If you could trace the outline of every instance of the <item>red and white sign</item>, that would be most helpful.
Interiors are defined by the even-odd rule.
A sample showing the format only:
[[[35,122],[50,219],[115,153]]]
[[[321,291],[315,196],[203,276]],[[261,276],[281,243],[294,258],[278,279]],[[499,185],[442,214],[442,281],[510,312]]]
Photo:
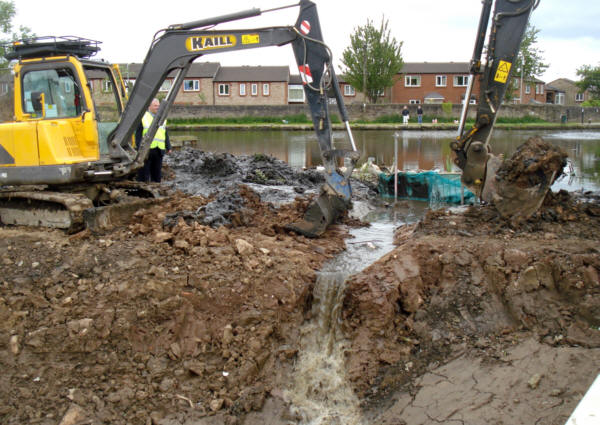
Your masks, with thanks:
[[[300,65],[299,68],[300,76],[304,85],[309,84],[307,83],[312,83],[313,81],[310,69],[308,65]]]
[[[300,30],[302,34],[307,35],[310,31],[311,27],[310,23],[306,20],[303,20],[300,26]]]

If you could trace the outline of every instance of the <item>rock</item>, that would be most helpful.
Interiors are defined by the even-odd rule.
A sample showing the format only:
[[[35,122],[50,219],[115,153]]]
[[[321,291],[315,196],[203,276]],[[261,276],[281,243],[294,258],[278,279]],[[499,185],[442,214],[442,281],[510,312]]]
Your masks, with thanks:
[[[155,242],[160,243],[168,241],[172,239],[173,238],[173,234],[169,232],[164,232],[160,231],[156,233],[155,232],[154,238]]]
[[[71,405],[63,417],[59,425],[76,425],[82,423],[86,419],[86,415],[83,409],[79,406],[75,404],[71,404]]]
[[[530,292],[535,290],[539,288],[540,284],[537,274],[536,268],[532,266],[524,270],[520,275],[516,283],[517,287],[526,292]]]
[[[539,385],[539,383],[542,377],[543,376],[539,374],[535,374],[529,379],[528,384],[528,386],[532,389],[536,389]]]
[[[190,245],[186,240],[182,239],[176,239],[174,243],[174,247],[181,250],[185,252],[188,252]]]
[[[14,335],[10,337],[10,339],[9,343],[10,349],[13,355],[17,355],[20,352],[19,337],[18,335]]]
[[[523,267],[529,260],[529,256],[524,252],[520,250],[516,249],[507,249],[504,254],[504,257],[507,267],[510,267],[513,271],[517,271]]]
[[[229,324],[224,327],[223,333],[223,337],[222,339],[223,345],[229,345],[233,340],[233,330],[231,324]]]
[[[214,412],[218,411],[219,410],[223,407],[224,399],[220,398],[221,399],[216,399],[212,400],[209,404],[210,409]]]
[[[244,255],[248,255],[252,253],[254,249],[253,245],[252,245],[243,239],[236,239],[235,242],[235,247],[238,254],[244,256]]]

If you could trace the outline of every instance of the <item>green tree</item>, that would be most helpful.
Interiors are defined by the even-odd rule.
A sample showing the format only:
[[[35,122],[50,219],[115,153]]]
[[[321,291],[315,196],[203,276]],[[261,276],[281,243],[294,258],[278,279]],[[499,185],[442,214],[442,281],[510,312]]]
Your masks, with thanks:
[[[528,81],[540,75],[545,72],[549,65],[544,63],[543,52],[536,46],[537,42],[537,35],[541,31],[534,26],[528,24],[521,43],[518,54],[513,65],[513,78],[520,80],[522,76],[524,81]],[[514,96],[516,92],[510,89],[506,91],[506,100],[511,100]],[[516,88],[520,88],[519,83]]]
[[[388,22],[382,18],[381,25],[377,29],[368,18],[366,26],[358,26],[350,37],[350,46],[344,49],[342,62],[345,67],[341,69],[345,80],[357,90],[364,93],[371,103],[376,103],[385,89],[393,86],[395,76],[402,70],[403,62],[401,52],[402,43],[391,37]]]
[[[21,26],[15,33],[13,26],[13,19],[16,13],[16,9],[12,0],[4,1],[5,0],[0,0],[0,62],[4,60],[4,50],[5,52],[4,44],[20,39],[34,37],[34,35],[29,27]]]
[[[580,81],[576,82],[577,86],[579,87],[581,92],[588,90],[591,96],[591,101],[600,101],[600,65],[595,67],[588,65],[584,65],[577,69],[577,75],[580,77]]]

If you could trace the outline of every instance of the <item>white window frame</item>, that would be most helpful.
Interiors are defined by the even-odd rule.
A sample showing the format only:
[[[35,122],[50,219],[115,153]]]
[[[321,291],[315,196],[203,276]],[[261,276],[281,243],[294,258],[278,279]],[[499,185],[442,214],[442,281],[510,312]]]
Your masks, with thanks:
[[[344,87],[344,96],[355,96],[356,94],[354,87],[349,84],[345,84]]]
[[[575,97],[575,101],[578,102],[583,102],[585,100],[585,96],[584,93],[576,93]]]
[[[420,87],[421,85],[421,76],[419,75],[406,75],[405,78],[405,87]]]
[[[270,84],[268,83],[263,83],[262,86],[262,95],[265,96],[269,96],[270,94]]]
[[[565,103],[565,94],[563,93],[556,93],[555,98],[555,104],[562,105],[566,104]]]
[[[445,75],[436,75],[436,87],[446,87],[447,85],[447,76]]]
[[[419,104],[421,103],[419,99],[410,99],[409,102],[409,104]]]
[[[453,79],[453,86],[456,87],[466,87],[468,86],[469,76],[467,75],[455,75]],[[463,79],[462,80],[462,84],[459,84],[459,78]]]
[[[112,91],[112,82],[108,79],[104,79],[102,82],[102,92],[107,93],[113,92]]]
[[[230,84],[226,83],[219,83],[218,88],[218,95],[221,96],[230,96]]]
[[[525,84],[525,94],[531,94],[531,88],[530,84]]]
[[[172,84],[172,80],[168,79],[165,79],[161,85],[160,89],[159,87],[159,92],[168,92],[170,89]]]
[[[196,79],[190,80],[192,79],[188,80],[184,80],[183,85],[183,91],[186,92],[195,92],[200,90],[200,81]],[[191,88],[186,88],[186,84],[190,84],[191,82]]]
[[[535,84],[535,94],[538,95],[536,94],[541,94],[540,91],[540,86],[539,84]]]
[[[253,96],[257,96],[258,94],[258,84],[256,83],[252,83],[251,86],[251,95]]]
[[[304,103],[305,101],[305,93],[304,89],[302,85],[289,85],[288,88],[288,102],[299,103]],[[290,97],[290,93],[296,93],[300,94],[301,92],[301,97],[291,96]]]
[[[239,95],[242,96],[246,96],[246,84],[244,83],[239,83]]]

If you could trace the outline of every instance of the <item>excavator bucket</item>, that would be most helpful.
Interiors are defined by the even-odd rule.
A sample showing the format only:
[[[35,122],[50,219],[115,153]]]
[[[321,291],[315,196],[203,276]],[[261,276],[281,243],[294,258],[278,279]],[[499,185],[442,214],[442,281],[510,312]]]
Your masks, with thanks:
[[[350,202],[345,200],[340,196],[323,191],[317,199],[310,204],[302,219],[293,223],[285,225],[285,228],[310,238],[315,238],[320,236],[326,231],[327,227],[331,224],[342,214],[349,208]]]
[[[503,218],[507,219],[516,225],[530,218],[541,206],[551,186],[557,178],[561,176],[566,165],[567,153],[562,149],[549,144],[539,137],[532,137],[519,147],[510,159],[504,161],[499,157],[491,155],[487,163],[486,177],[485,182],[481,195],[482,200],[492,203]]]

